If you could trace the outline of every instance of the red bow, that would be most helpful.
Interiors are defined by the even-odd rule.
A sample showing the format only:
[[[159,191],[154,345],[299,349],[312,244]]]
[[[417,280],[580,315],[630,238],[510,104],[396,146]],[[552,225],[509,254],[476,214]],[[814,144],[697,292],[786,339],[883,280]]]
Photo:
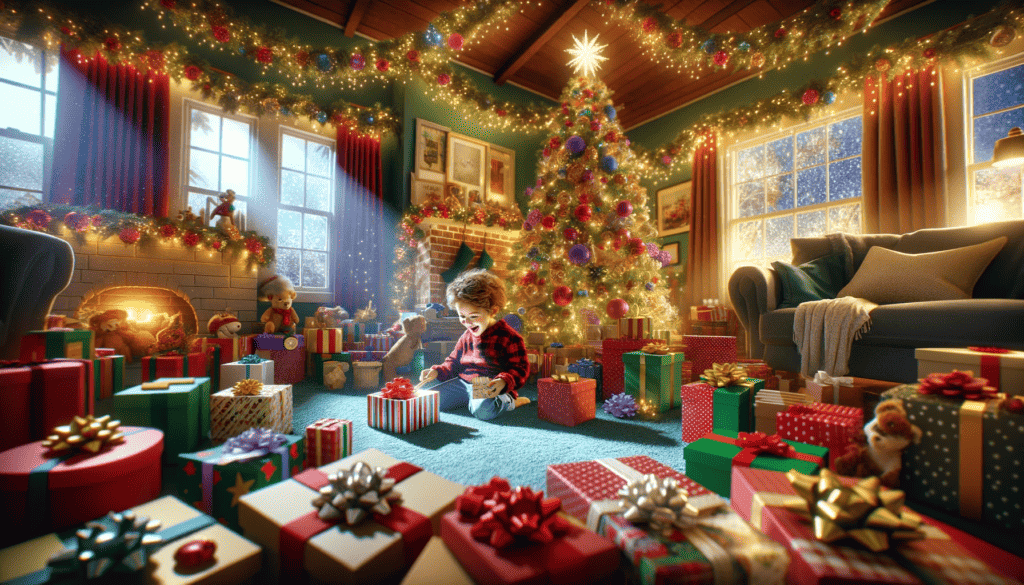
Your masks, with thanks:
[[[274,312],[282,316],[282,325],[291,325],[291,309],[271,308]]]
[[[414,397],[415,391],[409,379],[403,378],[394,378],[391,382],[387,382],[382,390],[383,397],[388,399],[403,400],[407,400]]]
[[[971,346],[967,348],[972,351],[984,353],[1005,354],[1010,353],[1010,349],[995,347],[975,346]]]
[[[934,394],[952,398],[962,398],[968,400],[985,400],[998,397],[996,388],[987,385],[987,379],[973,377],[971,373],[954,370],[953,372],[944,374],[934,373],[919,381],[918,392],[922,394]]]
[[[487,542],[495,548],[504,548],[518,541],[525,543],[534,542],[545,544],[552,542],[556,536],[567,534],[571,529],[571,524],[555,513],[562,508],[560,498],[543,498],[543,491],[534,492],[531,488],[522,486],[511,489],[509,482],[503,478],[493,477],[489,484],[469,487],[456,501],[456,507],[463,517],[478,519],[469,532],[475,539]]]
[[[778,434],[770,435],[760,432],[751,433],[739,432],[736,445],[745,450],[749,450],[756,454],[769,454],[784,457],[793,457],[794,450],[792,446],[782,440]]]

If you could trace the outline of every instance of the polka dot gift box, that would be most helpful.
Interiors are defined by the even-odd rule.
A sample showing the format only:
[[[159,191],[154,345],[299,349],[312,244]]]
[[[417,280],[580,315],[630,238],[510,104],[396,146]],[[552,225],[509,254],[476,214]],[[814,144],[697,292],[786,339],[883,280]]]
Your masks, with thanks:
[[[692,371],[695,378],[699,376],[706,370],[712,368],[714,363],[733,363],[737,362],[736,343],[736,336],[685,335],[686,349],[685,353],[688,361],[693,362]]]
[[[596,412],[596,380],[588,378],[579,378],[574,381],[561,381],[550,378],[542,378],[537,381],[538,393],[537,407],[538,411],[538,418],[566,426],[572,427],[595,418]]]
[[[924,432],[920,444],[912,444],[904,451],[900,485],[909,499],[919,501],[970,519],[980,521],[981,525],[1024,535],[1024,497],[1019,489],[1024,482],[1024,415],[1000,408],[1001,399],[982,401],[956,399],[918,393],[918,385],[903,385],[882,393],[882,399],[897,398],[902,400],[909,420]],[[985,534],[975,534],[984,539]]]

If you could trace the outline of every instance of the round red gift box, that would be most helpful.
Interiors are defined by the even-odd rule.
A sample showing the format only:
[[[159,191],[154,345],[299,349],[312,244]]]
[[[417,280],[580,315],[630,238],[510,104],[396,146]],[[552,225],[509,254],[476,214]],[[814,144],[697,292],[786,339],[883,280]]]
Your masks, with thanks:
[[[38,522],[32,522],[27,509],[30,472],[52,460],[45,456],[47,449],[38,441],[0,452],[0,516],[3,527],[0,531],[0,545],[18,543],[38,535],[70,528],[101,517],[112,511],[120,512],[159,497],[161,490],[162,469],[160,460],[163,449],[163,431],[139,427],[120,427],[125,435],[125,443],[109,447],[97,454],[77,454],[57,464],[47,475],[49,513]]]

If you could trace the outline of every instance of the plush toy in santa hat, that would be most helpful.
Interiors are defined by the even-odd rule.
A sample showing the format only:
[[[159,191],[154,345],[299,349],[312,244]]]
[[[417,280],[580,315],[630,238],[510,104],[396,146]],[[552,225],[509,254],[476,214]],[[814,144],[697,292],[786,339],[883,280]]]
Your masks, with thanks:
[[[237,338],[242,326],[235,315],[226,312],[212,316],[208,323],[208,329],[210,334],[214,334],[219,338]]]

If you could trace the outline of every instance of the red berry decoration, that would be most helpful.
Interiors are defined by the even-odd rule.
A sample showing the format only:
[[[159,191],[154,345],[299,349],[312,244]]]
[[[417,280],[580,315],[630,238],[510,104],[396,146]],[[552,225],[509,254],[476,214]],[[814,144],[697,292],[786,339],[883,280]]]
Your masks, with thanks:
[[[109,52],[116,52],[120,50],[122,46],[121,42],[115,37],[109,37],[105,39],[104,44],[105,49]]]
[[[633,210],[633,204],[627,200],[623,200],[617,203],[616,210],[616,214],[620,217],[625,218],[632,214]]]
[[[573,299],[573,292],[571,288],[563,285],[555,288],[552,293],[552,300],[558,305],[563,307],[569,305]]]
[[[195,65],[187,65],[184,70],[184,74],[187,79],[194,81],[198,79],[202,74],[202,69]]]
[[[582,204],[575,207],[574,214],[577,220],[581,222],[587,222],[591,218],[592,214],[592,210],[590,206],[586,204]]]
[[[161,235],[166,238],[170,238],[177,234],[177,227],[173,224],[168,223],[163,225],[159,228]]]
[[[138,242],[141,236],[139,230],[134,227],[129,226],[121,229],[118,235],[121,241],[126,244],[134,244]]]
[[[27,213],[25,218],[30,225],[37,229],[46,229],[52,220],[52,216],[44,210],[40,209],[33,209]]]
[[[410,62],[417,63],[421,62],[420,58],[420,54],[418,50],[412,49],[407,52],[406,57]]]
[[[561,138],[557,136],[553,136],[549,141],[549,146],[552,148],[556,148],[560,147],[561,143]]]
[[[213,540],[197,539],[185,543],[177,549],[173,557],[175,562],[179,564],[181,568],[193,568],[201,566],[212,561],[216,552],[217,546]]]
[[[218,251],[223,247],[224,242],[221,240],[215,240],[211,243],[211,247],[215,250],[219,250]]]
[[[495,112],[499,117],[503,117],[507,115],[507,111],[504,109],[499,108],[495,110]]]
[[[73,230],[81,232],[87,230],[91,225],[91,218],[86,214],[78,212],[69,212],[64,217],[64,223]]]
[[[214,38],[219,42],[224,43],[231,41],[231,36],[230,32],[226,27],[222,26],[213,26],[212,30]]]
[[[437,81],[439,85],[445,86],[449,84],[451,79],[449,74],[445,73],[442,73],[437,76]]]
[[[642,28],[645,33],[650,33],[657,29],[657,21],[652,17],[646,17],[642,22]]]
[[[448,47],[454,50],[462,50],[464,43],[464,39],[462,35],[458,33],[453,33],[447,38],[447,43]]]
[[[617,136],[615,132],[611,131],[606,134],[604,138],[605,142],[609,142],[612,143],[617,142]]]
[[[842,17],[842,11],[840,7],[835,7],[830,10],[829,15],[832,19],[836,20],[840,20]]]
[[[388,71],[390,66],[390,62],[386,59],[378,59],[375,64],[377,69],[382,72]]]
[[[200,242],[201,236],[197,232],[188,231],[183,235],[182,240],[185,245],[189,247],[194,247]]]
[[[246,238],[245,243],[246,248],[250,253],[257,254],[262,252],[264,248],[262,243],[259,239],[255,238]]]
[[[272,63],[273,59],[273,51],[268,47],[263,46],[258,49],[256,53],[256,60],[261,63],[268,64]]]
[[[666,36],[666,44],[672,48],[677,49],[681,47],[683,39],[681,32],[675,31]]]
[[[786,37],[788,33],[788,31],[784,28],[779,27],[775,32],[774,35],[776,39],[782,39]]]
[[[819,93],[816,89],[810,88],[803,93],[802,97],[802,101],[806,106],[811,106],[817,103],[819,99]]]
[[[542,227],[549,230],[553,229],[556,223],[556,217],[549,215],[543,218],[541,222]]]
[[[606,312],[610,318],[615,319],[623,318],[628,314],[629,306],[625,300],[621,299],[613,299],[606,304]]]
[[[716,65],[724,67],[728,62],[729,58],[729,54],[724,51],[720,50],[715,53],[713,57],[713,61]]]

